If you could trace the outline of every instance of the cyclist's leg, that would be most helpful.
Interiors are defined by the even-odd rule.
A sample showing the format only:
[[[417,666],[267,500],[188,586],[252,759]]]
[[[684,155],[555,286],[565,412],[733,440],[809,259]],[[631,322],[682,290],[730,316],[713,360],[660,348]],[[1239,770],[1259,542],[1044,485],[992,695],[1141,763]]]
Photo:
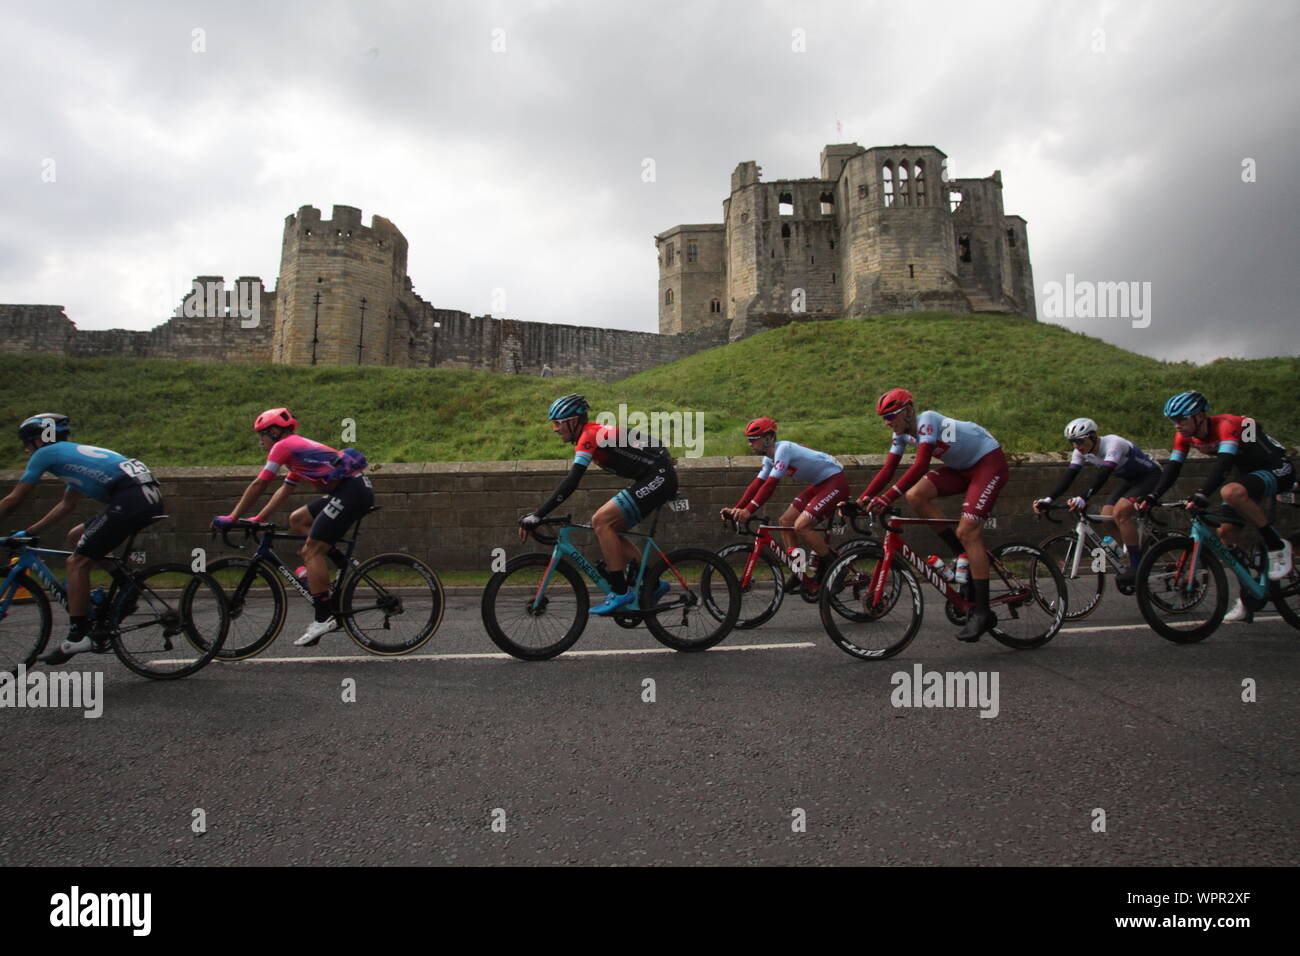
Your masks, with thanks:
[[[795,521],[795,533],[818,559],[816,579],[820,579],[821,573],[829,565],[834,553],[824,532],[814,530],[814,525],[823,518],[832,513],[839,502],[849,500],[849,487],[845,474],[840,471],[809,488],[795,500],[801,512]],[[814,575],[811,560],[808,569],[810,579]]]
[[[905,494],[909,505],[918,516],[925,518],[940,519],[946,517],[934,503],[935,498],[958,493],[966,487],[966,478],[960,473],[943,465],[930,471]],[[951,526],[943,526],[935,533],[949,548],[954,559],[964,553],[964,547]]]
[[[983,523],[989,516],[1010,475],[1004,452],[999,448],[987,454],[965,473],[970,477],[956,534],[965,547],[970,566],[971,590],[975,607],[958,635],[960,640],[973,641],[996,622],[996,617],[989,607],[989,561],[982,535]]]
[[[1295,472],[1289,466],[1281,476],[1270,470],[1257,470],[1243,477],[1241,481],[1224,485],[1221,492],[1225,504],[1224,513],[1236,514],[1256,528],[1268,552],[1269,578],[1280,579],[1289,573],[1293,560],[1291,544],[1281,537],[1271,524],[1262,504],[1269,501],[1277,494],[1289,490],[1295,482]],[[1225,524],[1220,527],[1222,541],[1234,545],[1239,539],[1239,528]]]
[[[295,646],[309,646],[316,643],[324,633],[338,628],[330,587],[330,571],[327,554],[352,525],[364,515],[374,502],[373,486],[367,476],[357,475],[339,481],[329,494],[306,507],[314,516],[307,538],[299,552],[308,570],[308,589],[313,599],[314,621],[296,642]]]

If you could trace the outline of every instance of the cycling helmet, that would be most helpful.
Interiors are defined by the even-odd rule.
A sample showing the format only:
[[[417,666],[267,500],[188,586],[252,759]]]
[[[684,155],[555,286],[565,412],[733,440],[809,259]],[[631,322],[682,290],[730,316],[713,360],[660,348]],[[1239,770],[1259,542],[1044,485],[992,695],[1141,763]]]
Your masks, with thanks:
[[[777,423],[769,417],[760,417],[750,422],[745,429],[745,434],[747,438],[752,438],[775,432],[777,428]]]
[[[1090,434],[1098,432],[1098,428],[1096,424],[1092,419],[1086,418],[1076,418],[1070,422],[1065,428],[1064,433],[1065,438],[1072,441],[1083,438]]]
[[[39,413],[24,420],[20,425],[18,431],[18,437],[22,443],[26,444],[44,435],[49,424],[53,423],[56,440],[65,440],[70,434],[70,422],[68,416],[57,413]]]
[[[260,414],[255,421],[254,431],[260,433],[267,428],[275,426],[296,429],[298,424],[296,420],[286,408],[281,407],[267,410]]]
[[[1205,397],[1199,391],[1188,391],[1176,395],[1170,398],[1165,405],[1163,414],[1170,418],[1188,416],[1201,412],[1208,412],[1210,407]]]
[[[881,395],[876,405],[876,414],[881,415],[891,414],[900,410],[913,402],[913,397],[908,390],[901,388],[895,388]]]
[[[570,394],[555,400],[551,405],[548,412],[548,419],[553,420],[560,420],[579,415],[586,415],[590,407],[584,396],[577,394]]]

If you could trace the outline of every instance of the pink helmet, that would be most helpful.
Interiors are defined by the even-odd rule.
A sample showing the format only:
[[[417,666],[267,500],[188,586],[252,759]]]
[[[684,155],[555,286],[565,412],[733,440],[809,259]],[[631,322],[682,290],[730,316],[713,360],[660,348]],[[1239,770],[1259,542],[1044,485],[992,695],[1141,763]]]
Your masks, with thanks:
[[[260,414],[255,421],[254,431],[260,433],[267,428],[277,426],[295,430],[298,424],[296,420],[286,408],[281,407],[267,410]]]

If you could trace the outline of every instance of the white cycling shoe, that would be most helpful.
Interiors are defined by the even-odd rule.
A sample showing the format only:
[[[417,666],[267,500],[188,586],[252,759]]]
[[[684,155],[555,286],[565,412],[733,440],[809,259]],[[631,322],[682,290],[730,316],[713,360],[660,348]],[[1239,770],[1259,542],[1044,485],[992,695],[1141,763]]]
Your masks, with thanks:
[[[1242,598],[1238,597],[1235,606],[1222,618],[1226,622],[1236,622],[1251,623],[1253,620],[1253,613],[1246,607]]]
[[[323,635],[341,628],[333,616],[322,622],[312,622],[301,636],[294,642],[294,646],[303,647],[313,646],[318,643]]]
[[[38,659],[43,663],[51,666],[55,666],[65,663],[77,654],[93,650],[93,643],[89,636],[76,641],[64,640],[57,649]]]
[[[1290,574],[1293,567],[1293,547],[1290,541],[1285,540],[1282,549],[1267,552],[1268,556],[1268,580],[1276,581],[1284,579]]]

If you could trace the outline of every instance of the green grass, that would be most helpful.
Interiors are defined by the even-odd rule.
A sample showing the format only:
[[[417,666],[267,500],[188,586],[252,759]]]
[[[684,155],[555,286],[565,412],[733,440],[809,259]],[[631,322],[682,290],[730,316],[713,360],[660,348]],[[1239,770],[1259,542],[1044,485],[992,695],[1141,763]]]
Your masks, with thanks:
[[[777,418],[783,436],[837,455],[883,452],[890,434],[873,414],[874,399],[888,387],[905,386],[914,392],[919,406],[981,423],[1012,452],[1064,451],[1063,424],[1081,414],[1150,448],[1169,448],[1173,428],[1159,414],[1168,395],[1192,387],[1207,393],[1215,410],[1253,415],[1285,445],[1300,443],[1300,414],[1294,400],[1300,378],[1300,358],[1224,359],[1205,366],[1157,361],[1063,328],[1014,317],[919,315],[795,324],[611,383],[452,370],[224,365],[137,359],[70,359],[0,354],[4,379],[3,418],[12,425],[33,412],[58,411],[73,417],[76,438],[136,457],[153,466],[260,464],[251,422],[265,408],[287,404],[302,423],[302,434],[337,445],[344,418],[356,421],[355,444],[374,462],[538,459],[567,457],[567,448],[551,432],[544,413],[553,397],[573,390],[586,394],[595,409],[705,412],[705,455],[747,455],[740,433],[745,421],[762,414]],[[26,459],[15,440],[1,445],[0,468],[19,468]]]

